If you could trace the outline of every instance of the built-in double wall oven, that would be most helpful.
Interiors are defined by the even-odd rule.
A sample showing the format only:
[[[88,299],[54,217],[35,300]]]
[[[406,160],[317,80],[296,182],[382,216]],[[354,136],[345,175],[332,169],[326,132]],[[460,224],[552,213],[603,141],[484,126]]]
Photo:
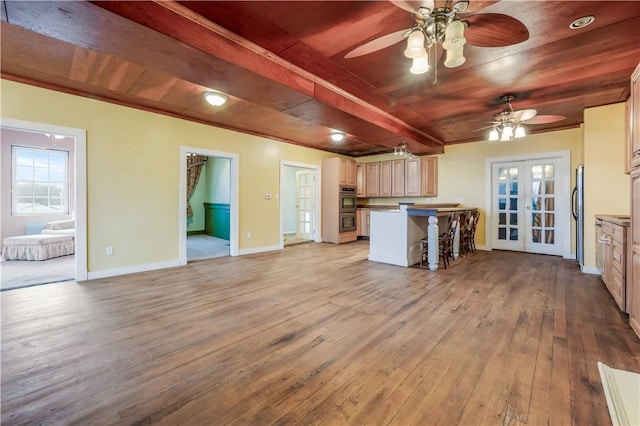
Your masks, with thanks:
[[[341,186],[339,193],[339,232],[348,232],[356,230],[356,186]]]

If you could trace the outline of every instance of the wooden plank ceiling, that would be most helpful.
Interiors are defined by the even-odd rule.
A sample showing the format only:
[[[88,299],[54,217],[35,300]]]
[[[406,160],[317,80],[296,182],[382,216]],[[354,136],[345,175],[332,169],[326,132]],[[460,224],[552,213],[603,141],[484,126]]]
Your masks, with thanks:
[[[486,139],[489,129],[482,130],[503,107],[498,98],[512,93],[514,110],[536,109],[539,115],[559,115],[567,118],[550,124],[524,124],[528,134],[581,125],[584,108],[622,102],[629,96],[629,76],[640,60],[640,1],[502,1],[472,1],[462,19],[468,23],[464,65],[447,69],[440,59],[436,85],[434,70],[417,76],[408,72],[412,61],[404,57],[405,41],[362,56],[346,59],[346,53],[375,38],[412,27],[414,20],[411,14],[389,1],[230,1],[40,2],[4,1],[2,10],[1,65],[2,77],[289,142],[355,157],[393,151],[394,147],[404,142],[415,155],[442,153],[445,145]],[[214,109],[203,101],[202,92],[212,89],[228,94],[231,102]],[[590,14],[597,19],[581,31],[568,28],[572,21]],[[477,47],[499,38],[526,40],[500,47]],[[338,129],[348,135],[342,143],[331,142],[328,134]],[[439,0],[435,6],[452,6]]]

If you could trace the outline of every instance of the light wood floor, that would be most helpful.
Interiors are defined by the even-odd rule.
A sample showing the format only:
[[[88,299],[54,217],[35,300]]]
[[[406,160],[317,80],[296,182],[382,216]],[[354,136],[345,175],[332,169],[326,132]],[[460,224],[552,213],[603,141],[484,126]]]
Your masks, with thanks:
[[[610,421],[596,365],[597,360],[616,368],[640,372],[640,344],[598,277],[580,274],[574,262],[554,257],[508,252],[479,252],[453,263],[449,269],[435,272],[416,268],[404,268],[366,261],[369,243],[363,241],[342,245],[308,244],[289,247],[282,251],[196,262],[184,267],[82,283],[63,283],[2,292],[2,317],[2,424],[162,424],[166,425],[277,424],[420,424],[609,425]]]

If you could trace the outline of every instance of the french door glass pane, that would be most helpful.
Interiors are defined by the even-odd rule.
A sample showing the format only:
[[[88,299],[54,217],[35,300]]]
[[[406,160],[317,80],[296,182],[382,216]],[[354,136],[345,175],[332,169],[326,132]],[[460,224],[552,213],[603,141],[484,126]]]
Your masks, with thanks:
[[[553,164],[541,164],[531,166],[531,181],[532,201],[530,221],[531,225],[531,229],[530,242],[538,244],[553,244],[555,236],[554,230],[555,222],[555,169]]]
[[[518,234],[517,230],[518,224],[518,198],[520,191],[518,179],[519,171],[518,167],[498,167],[498,174],[498,239],[503,240],[518,240]]]

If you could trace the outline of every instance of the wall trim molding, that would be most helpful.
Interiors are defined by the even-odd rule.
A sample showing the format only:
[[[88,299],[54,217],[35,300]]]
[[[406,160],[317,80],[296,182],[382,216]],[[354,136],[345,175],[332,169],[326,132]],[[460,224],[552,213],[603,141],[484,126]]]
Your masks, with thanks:
[[[241,255],[255,254],[260,253],[272,251],[282,250],[282,248],[278,245],[274,245],[272,246],[266,246],[253,248],[245,249],[240,250],[238,254]]]
[[[168,261],[155,263],[130,266],[97,271],[92,271],[88,273],[88,279],[91,280],[111,277],[115,276],[131,274],[161,269],[172,268],[180,266],[178,260]]]

